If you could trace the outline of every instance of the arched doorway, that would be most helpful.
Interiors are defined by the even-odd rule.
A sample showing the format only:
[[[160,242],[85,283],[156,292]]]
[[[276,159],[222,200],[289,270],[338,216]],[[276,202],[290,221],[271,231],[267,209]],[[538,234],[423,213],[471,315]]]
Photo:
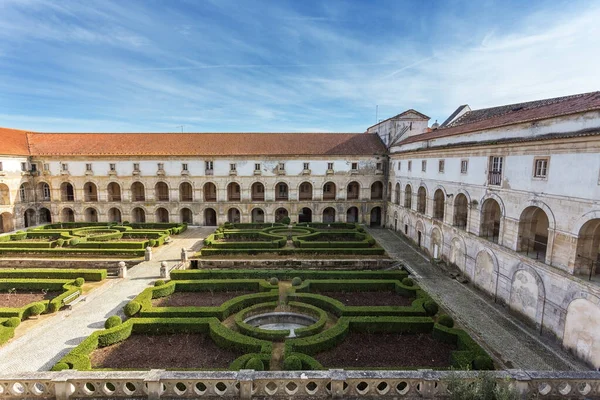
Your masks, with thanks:
[[[335,200],[336,198],[336,186],[334,182],[328,182],[324,184],[323,189],[323,200]]]
[[[155,210],[155,221],[159,223],[168,223],[169,221],[169,212],[164,208],[161,207]]]
[[[36,225],[36,219],[35,210],[30,208],[25,211],[24,216],[24,227],[28,227]]]
[[[309,182],[302,182],[299,187],[299,200],[303,201],[308,200],[312,200],[313,198],[313,187],[311,183]]]
[[[276,223],[281,222],[284,218],[288,217],[288,210],[284,208],[278,208],[275,212],[275,221]]]
[[[119,209],[115,208],[110,208],[108,211],[108,221],[111,222],[115,222],[119,223],[122,221],[121,212]]]
[[[356,207],[349,207],[347,211],[347,215],[346,222],[349,223],[358,223],[359,221],[359,215],[358,208]]]
[[[98,222],[98,213],[96,209],[89,207],[91,208],[86,208],[84,212],[84,217],[86,222],[91,222],[93,223]]]
[[[383,198],[383,186],[382,182],[378,181],[374,182],[371,186],[371,200],[382,200]]]
[[[336,213],[335,209],[331,207],[327,207],[323,212],[323,223],[334,223],[335,221],[335,217]]]
[[[377,206],[379,207],[375,207],[371,210],[370,217],[370,226],[373,227],[380,227],[381,225],[381,219],[382,215],[381,211],[381,207]]]
[[[192,185],[188,182],[182,182],[179,187],[179,193],[180,201],[183,202],[192,202],[193,200],[193,190]]]
[[[155,200],[161,202],[165,201],[169,201],[169,189],[168,185],[164,182],[157,182],[155,186]]]
[[[68,208],[64,208],[61,212],[61,221],[64,222],[75,222],[74,211],[70,208],[66,207]]]
[[[180,219],[181,223],[186,223],[184,224],[192,225],[193,223],[193,215],[192,211],[188,208],[182,208],[180,211]]]
[[[278,201],[287,201],[289,198],[289,193],[288,186],[287,184],[283,182],[279,182],[276,186],[275,195],[275,200]]]
[[[216,212],[215,210],[211,208],[207,208],[204,212],[204,222],[205,226],[216,226],[217,224],[217,217]]]
[[[132,201],[138,202],[141,201],[145,201],[145,189],[144,185],[140,182],[134,182],[131,187]]]
[[[40,215],[39,216],[38,220],[40,224],[50,223],[51,221],[51,214],[50,210],[44,207],[41,207],[38,213]]]
[[[263,184],[259,182],[255,182],[251,187],[251,200],[254,201],[264,201],[265,199],[265,189]]]
[[[12,214],[8,212],[3,212],[5,213],[0,214],[0,228],[4,234],[4,232],[9,232],[13,230],[14,230],[13,221],[13,215]]]
[[[68,182],[63,182],[61,185],[60,189],[61,193],[61,201],[66,202],[72,202],[75,200],[74,197],[74,189],[72,184]]]
[[[10,203],[10,191],[7,185],[5,184],[0,184],[0,205],[9,205]]]
[[[133,209],[131,213],[132,219],[134,223],[145,223],[146,221],[145,210],[139,207],[137,207]]]
[[[459,229],[466,230],[467,225],[468,211],[468,200],[465,194],[459,193],[454,200],[454,218],[453,225]]]
[[[529,257],[540,260],[544,263],[547,251],[549,222],[547,215],[541,208],[535,206],[531,206],[524,209],[519,220],[519,229],[518,236],[517,251],[523,252]]]
[[[579,274],[592,275],[600,273],[600,219],[593,219],[586,222],[580,229],[577,240],[577,246],[575,262],[575,274]]]
[[[121,188],[119,184],[115,182],[111,182],[107,187],[107,193],[108,201],[121,201]]]
[[[259,208],[254,208],[251,213],[252,223],[264,223],[264,217],[265,215],[263,210]]]
[[[227,193],[228,201],[240,201],[241,197],[241,189],[239,184],[235,182],[231,182],[227,187]]]
[[[301,223],[308,223],[312,222],[312,211],[310,208],[306,207],[302,208],[299,214],[298,218],[298,222]]]
[[[228,222],[233,223],[239,223],[241,220],[241,216],[240,211],[236,208],[230,208],[228,211],[227,215],[228,217]]]
[[[347,199],[350,200],[354,200],[359,199],[360,187],[360,186],[357,182],[353,181],[354,182],[350,182],[347,186]]]
[[[84,201],[89,202],[94,202],[98,201],[98,193],[96,184],[92,182],[86,182],[84,185]]]
[[[501,208],[496,200],[489,198],[484,201],[484,202],[481,208],[481,216],[480,237],[483,237],[490,241],[497,243],[499,242],[500,225],[501,215]]]
[[[211,202],[216,201],[217,199],[217,191],[216,187],[214,183],[209,182],[205,184],[204,183],[203,189],[204,197],[204,201]],[[215,218],[215,226],[216,224],[216,216]],[[208,226],[212,226],[214,225],[210,225]]]

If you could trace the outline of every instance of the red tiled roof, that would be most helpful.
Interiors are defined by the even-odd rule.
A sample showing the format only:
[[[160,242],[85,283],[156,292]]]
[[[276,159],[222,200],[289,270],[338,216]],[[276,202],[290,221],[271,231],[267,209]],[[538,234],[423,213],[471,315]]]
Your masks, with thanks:
[[[21,130],[5,128],[0,128],[0,155],[29,155],[28,138],[27,136],[28,132]]]
[[[38,156],[50,155],[63,156],[161,156],[166,155],[187,156],[280,155],[284,156],[301,155],[369,155],[386,153],[385,147],[376,134],[335,133],[30,133],[29,138],[31,155]]]
[[[452,124],[451,126],[437,129],[427,133],[409,137],[399,143],[400,145],[450,136],[528,122],[600,109],[600,91],[538,101],[471,111],[460,117],[457,121],[457,125]]]

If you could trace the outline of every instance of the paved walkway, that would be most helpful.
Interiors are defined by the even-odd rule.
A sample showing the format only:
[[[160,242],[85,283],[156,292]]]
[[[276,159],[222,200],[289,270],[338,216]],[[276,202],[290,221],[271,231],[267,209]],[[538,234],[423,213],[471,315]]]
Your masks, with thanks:
[[[419,284],[463,326],[506,368],[529,370],[589,370],[589,368],[561,349],[559,345],[540,337],[537,332],[511,317],[505,309],[475,291],[468,285],[462,284],[443,273],[432,264],[401,235],[388,229],[368,229],[369,233],[383,246],[390,256],[405,263],[414,275]]]
[[[106,318],[117,313],[122,315],[122,308],[134,297],[160,277],[160,262],[166,261],[174,263],[180,260],[182,248],[197,250],[201,247],[203,239],[214,231],[214,227],[199,228],[191,227],[181,235],[173,236],[173,242],[156,250],[153,254],[153,261],[143,262],[130,269],[128,279],[111,279],[88,294],[86,300],[75,305],[71,311],[64,310],[46,318],[33,326],[21,336],[0,347],[0,374],[11,374],[17,372],[49,370],[56,362],[95,330],[102,329]]]

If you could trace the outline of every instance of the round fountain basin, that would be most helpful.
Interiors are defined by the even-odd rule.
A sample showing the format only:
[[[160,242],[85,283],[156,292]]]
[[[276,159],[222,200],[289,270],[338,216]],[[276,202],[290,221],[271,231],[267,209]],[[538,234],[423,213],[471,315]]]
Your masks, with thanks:
[[[254,327],[267,330],[289,330],[291,334],[287,337],[295,337],[294,331],[297,329],[312,325],[318,321],[316,318],[304,314],[289,312],[269,312],[252,316],[245,319],[244,322]]]

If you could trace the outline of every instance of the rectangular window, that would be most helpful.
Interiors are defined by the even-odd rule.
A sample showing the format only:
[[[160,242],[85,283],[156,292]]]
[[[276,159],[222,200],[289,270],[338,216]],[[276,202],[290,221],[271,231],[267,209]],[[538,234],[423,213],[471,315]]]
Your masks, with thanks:
[[[493,185],[501,185],[502,180],[503,162],[503,157],[497,156],[491,156],[489,161],[488,184]]]
[[[379,162],[377,163],[376,164],[376,170],[381,171],[382,169],[382,164],[383,163]]]
[[[445,167],[445,160],[439,160],[438,169],[439,173],[444,173]]]
[[[427,162],[426,160],[422,160],[422,172],[426,172]]]
[[[285,163],[279,163],[278,167],[279,171],[284,171],[285,169]]]
[[[48,163],[44,163],[43,166],[44,171],[48,171],[50,170],[49,165]]]
[[[535,159],[534,172],[534,177],[537,178],[546,178],[547,176],[548,167],[549,159],[547,158],[537,158]]]
[[[188,164],[186,163],[182,163],[182,170],[184,171],[188,171]]]
[[[310,168],[310,166],[308,162],[304,162],[306,163],[303,163],[303,169],[305,170],[309,170]]]
[[[162,163],[158,163],[157,166],[158,170],[160,171],[164,171],[164,164]]]
[[[408,161],[408,171],[411,171],[412,169],[412,161]]]
[[[468,160],[461,160],[461,174],[466,174],[468,171]]]
[[[358,163],[354,162],[352,163],[351,164],[351,169],[356,171],[357,169],[358,171]]]
[[[261,169],[261,164],[259,163],[255,163],[255,167],[254,170],[256,171],[260,171]]]
[[[334,163],[330,162],[327,165],[327,169],[329,170],[333,170],[334,168]]]
[[[235,163],[231,163],[230,166],[230,171],[236,171],[236,165]]]
[[[401,169],[401,161],[398,161],[397,168],[399,172]]]
[[[92,171],[92,164],[90,163],[86,163],[86,171]]]
[[[114,163],[110,163],[109,166],[110,171],[115,171],[116,169],[116,164]]]
[[[22,162],[21,165],[21,170],[23,171],[27,171],[27,164],[26,162]]]
[[[205,164],[205,169],[208,170],[213,170],[213,161],[206,161]]]
[[[36,172],[37,170],[37,164],[33,163],[31,165],[31,170],[32,172]]]
[[[68,171],[68,164],[66,163],[62,163],[61,166],[63,171]]]
[[[133,170],[135,171],[139,171],[139,163],[134,163],[133,166]]]

